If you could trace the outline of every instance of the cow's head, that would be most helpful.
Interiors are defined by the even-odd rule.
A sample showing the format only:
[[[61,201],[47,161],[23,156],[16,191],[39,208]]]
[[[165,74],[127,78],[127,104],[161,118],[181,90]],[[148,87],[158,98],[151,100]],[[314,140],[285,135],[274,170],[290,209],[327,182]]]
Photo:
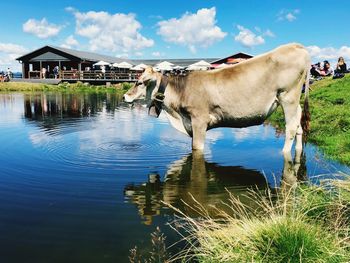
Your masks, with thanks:
[[[152,67],[147,67],[143,73],[135,84],[123,97],[125,101],[130,103],[136,100],[141,99],[149,99],[147,100],[153,99],[154,95],[156,92],[157,88],[156,87],[158,82],[158,86],[161,78],[161,74],[155,71],[154,71]]]

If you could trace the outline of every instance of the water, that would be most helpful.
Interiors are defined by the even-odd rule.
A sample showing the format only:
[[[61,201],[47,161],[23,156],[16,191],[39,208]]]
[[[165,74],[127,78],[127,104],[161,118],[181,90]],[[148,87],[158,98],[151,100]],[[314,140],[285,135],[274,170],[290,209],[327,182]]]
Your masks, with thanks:
[[[205,205],[218,204],[227,197],[225,187],[237,195],[243,194],[250,185],[262,188],[275,186],[281,184],[284,161],[281,152],[284,136],[269,125],[257,126],[244,129],[216,129],[208,132],[204,156],[191,155],[191,139],[173,129],[162,114],[159,119],[147,116],[147,109],[140,104],[131,107],[120,102],[120,96],[108,94],[14,93],[0,93],[0,165],[0,263],[15,262],[128,262],[129,248],[149,246],[149,235],[158,225],[167,234],[169,244],[180,238],[165,224],[173,219],[173,212],[160,201],[185,209],[180,199],[191,202],[189,192]],[[299,170],[299,176],[305,179],[305,171],[311,181],[329,177],[336,172],[349,173],[349,168],[328,160],[312,145],[308,145]]]

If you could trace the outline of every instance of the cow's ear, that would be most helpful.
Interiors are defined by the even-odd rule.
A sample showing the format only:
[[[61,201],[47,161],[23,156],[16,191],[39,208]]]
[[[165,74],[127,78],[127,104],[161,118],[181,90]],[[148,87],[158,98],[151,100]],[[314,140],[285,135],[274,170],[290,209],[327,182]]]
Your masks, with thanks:
[[[154,73],[153,67],[152,66],[148,66],[145,70],[145,72],[152,73]]]

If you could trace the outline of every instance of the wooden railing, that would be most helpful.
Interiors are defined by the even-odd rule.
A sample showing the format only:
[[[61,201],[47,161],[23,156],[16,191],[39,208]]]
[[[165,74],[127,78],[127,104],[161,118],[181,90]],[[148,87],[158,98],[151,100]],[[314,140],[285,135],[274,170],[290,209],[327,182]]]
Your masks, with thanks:
[[[59,78],[63,79],[88,80],[128,80],[133,81],[137,80],[140,75],[140,73],[132,72],[133,71],[127,72],[107,71],[103,72],[99,70],[93,71],[84,71],[68,70],[66,71],[61,71],[59,77]]]
[[[104,73],[100,70],[87,71],[67,70],[63,70],[59,72],[58,79],[69,80],[114,80],[133,81],[137,80],[141,73],[133,71],[127,72],[123,72],[110,70],[106,70]],[[29,78],[35,78],[37,79],[42,78],[41,71],[29,71],[28,74]],[[51,80],[55,76],[51,73],[47,74],[46,78],[50,78]]]
[[[35,78],[33,79],[39,79],[41,78],[41,74],[40,71],[29,71],[28,74],[29,79]]]

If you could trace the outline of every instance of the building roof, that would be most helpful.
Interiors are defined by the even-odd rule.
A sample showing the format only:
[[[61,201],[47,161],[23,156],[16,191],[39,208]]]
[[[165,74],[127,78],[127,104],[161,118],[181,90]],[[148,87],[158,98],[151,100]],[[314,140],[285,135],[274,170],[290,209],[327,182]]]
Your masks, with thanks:
[[[239,52],[234,54],[233,54],[224,58],[222,58],[211,61],[211,64],[220,64],[225,63],[228,61],[226,60],[233,59],[238,59],[242,58],[244,59],[248,59],[253,57],[254,56],[243,52]]]
[[[131,60],[123,59],[111,56],[103,55],[91,52],[81,51],[65,48],[48,45],[28,53],[20,57],[16,58],[16,60],[25,61],[29,61],[29,60],[38,56],[41,54],[48,52],[52,52],[52,51],[59,54],[60,55],[67,56],[67,54],[69,58],[94,62],[100,61],[102,60],[111,63],[115,63],[115,62],[119,63],[123,61],[130,61]]]
[[[165,60],[169,62],[178,66],[186,67],[199,61],[203,60],[212,64],[217,64],[226,63],[228,59],[240,58],[247,59],[254,56],[241,52],[240,52],[224,58],[197,58],[175,59],[124,59],[111,56],[94,53],[93,52],[81,51],[60,47],[49,45],[47,45],[38,49],[28,53],[20,57],[16,58],[16,60],[28,62],[33,61],[57,60],[68,59],[76,61],[89,61],[95,63],[99,61],[105,61],[111,63],[120,63],[124,61],[134,65],[140,64],[142,63],[148,65],[154,66]]]
[[[209,62],[218,58],[187,58],[185,59],[136,59],[131,61],[135,63],[135,64],[139,64],[142,63],[148,65],[154,66],[164,61],[167,61],[175,65],[186,67],[199,61],[202,60]]]
[[[98,54],[97,53],[82,51],[74,50],[66,48],[61,48],[55,47],[55,48],[67,53],[69,53],[73,55],[81,58],[85,60],[94,61],[100,61],[102,60],[111,63],[116,63],[114,62],[120,63],[124,61],[129,61],[131,60],[119,58],[111,56]]]

